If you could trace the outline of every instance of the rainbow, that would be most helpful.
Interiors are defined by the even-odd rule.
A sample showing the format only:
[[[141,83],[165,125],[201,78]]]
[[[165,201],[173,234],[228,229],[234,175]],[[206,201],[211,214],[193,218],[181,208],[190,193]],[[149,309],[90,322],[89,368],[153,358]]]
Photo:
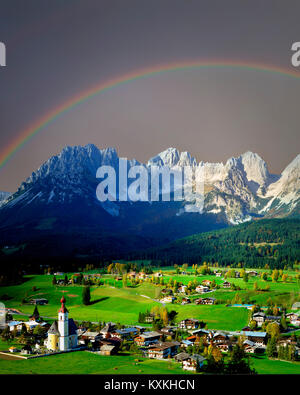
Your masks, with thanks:
[[[278,74],[298,79],[300,79],[300,72],[290,70],[274,66],[254,63],[231,61],[194,61],[188,61],[164,64],[138,70],[116,77],[104,82],[101,82],[86,90],[82,91],[45,114],[30,125],[20,133],[0,153],[0,168],[1,170],[13,156],[17,152],[36,135],[45,129],[48,125],[56,120],[68,111],[99,94],[103,93],[118,86],[129,83],[136,80],[145,78],[172,71],[176,71],[211,68],[236,68],[245,70],[265,72]]]

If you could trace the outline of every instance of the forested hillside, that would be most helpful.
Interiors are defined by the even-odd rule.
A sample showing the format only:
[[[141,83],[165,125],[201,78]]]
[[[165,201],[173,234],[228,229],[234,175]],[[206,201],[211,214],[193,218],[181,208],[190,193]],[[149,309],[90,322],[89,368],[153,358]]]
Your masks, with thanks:
[[[271,268],[281,268],[294,265],[295,261],[300,261],[300,220],[296,219],[272,219],[268,220],[260,220],[220,230],[197,234],[172,242],[163,247],[149,250],[138,255],[150,259],[159,259],[165,265],[180,264],[186,262],[191,263],[210,262],[214,263],[217,262],[220,266],[242,263],[247,267],[265,267],[266,263]]]

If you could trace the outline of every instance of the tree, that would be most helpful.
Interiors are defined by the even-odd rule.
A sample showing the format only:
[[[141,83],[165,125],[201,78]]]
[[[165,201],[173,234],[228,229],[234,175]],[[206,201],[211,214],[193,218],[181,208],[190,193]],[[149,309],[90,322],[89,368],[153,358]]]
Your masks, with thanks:
[[[82,301],[84,305],[89,305],[90,303],[91,296],[90,295],[90,288],[89,286],[85,286],[83,287],[82,296]]]
[[[251,330],[253,331],[254,330],[257,328],[257,321],[255,320],[251,320],[249,325]]]
[[[244,282],[246,282],[247,283],[249,279],[249,277],[248,273],[245,272],[244,276],[243,277]]]
[[[275,337],[271,337],[268,341],[266,349],[266,353],[268,357],[269,358],[273,358],[277,356],[276,338]]]
[[[276,269],[274,269],[272,273],[272,276],[271,277],[273,282],[277,282],[279,277],[279,271]]]
[[[279,338],[280,334],[280,329],[279,325],[275,322],[273,322],[266,325],[266,331],[271,337],[275,339],[275,341]]]
[[[286,331],[288,327],[287,324],[286,320],[284,315],[283,315],[280,322],[281,328],[284,330],[282,331]]]
[[[11,341],[12,339],[12,334],[8,326],[2,331],[1,336],[1,338],[2,340],[7,342],[7,343]]]
[[[38,337],[41,337],[45,335],[47,330],[43,327],[40,325],[38,325],[34,328],[33,333],[34,335]]]
[[[122,277],[122,280],[123,288],[127,288],[127,275],[125,272]]]
[[[230,374],[254,374],[256,373],[255,369],[252,369],[250,365],[250,359],[249,359],[241,345],[237,344],[233,347],[233,348],[231,352],[229,354],[229,360],[227,364],[225,369],[225,373]]]

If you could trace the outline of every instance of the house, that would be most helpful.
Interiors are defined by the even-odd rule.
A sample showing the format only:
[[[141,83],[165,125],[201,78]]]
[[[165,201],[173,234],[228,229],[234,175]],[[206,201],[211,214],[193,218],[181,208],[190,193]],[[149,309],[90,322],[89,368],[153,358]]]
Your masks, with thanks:
[[[293,326],[300,327],[300,317],[295,318],[291,319],[290,318],[290,322]]]
[[[100,347],[100,349],[99,354],[108,356],[117,354],[117,347],[115,345],[111,345],[105,344]]]
[[[223,352],[227,352],[232,348],[230,344],[226,343],[219,343],[215,345],[217,346],[216,347],[222,351]]]
[[[194,344],[192,341],[185,339],[187,340],[182,340],[181,343],[181,347],[186,348]]]
[[[21,350],[21,354],[28,355],[33,353],[32,351],[32,347],[30,345],[26,345],[24,346],[23,346]]]
[[[177,299],[173,296],[167,296],[163,298],[159,301],[162,303],[171,303]]]
[[[229,336],[226,334],[220,332],[216,332],[215,334],[214,332],[212,339],[214,343],[218,343],[222,344],[220,343],[227,344],[229,341]]]
[[[22,329],[23,323],[24,325],[26,324],[22,322],[24,321],[18,321],[12,320],[7,323],[8,328],[9,326],[10,331],[14,331],[16,329],[19,333]]]
[[[181,293],[186,293],[187,286],[183,285],[184,286],[180,286],[178,289],[178,292]]]
[[[79,343],[85,345],[87,345],[89,342],[94,343],[99,342],[102,337],[102,335],[98,332],[86,331],[80,336],[79,341]]]
[[[195,330],[190,332],[191,334],[196,336],[199,337],[203,337],[208,338],[210,336],[211,332],[207,330],[203,329],[197,329]]]
[[[198,305],[200,304],[209,305],[213,305],[215,302],[215,298],[198,298],[200,299],[195,299],[194,303]]]
[[[253,342],[249,340],[245,340],[243,343],[243,348],[246,353],[252,353],[252,354],[256,352],[257,348],[257,347],[254,342]]]
[[[121,342],[122,341],[118,338],[114,337],[110,337],[106,339],[101,339],[100,344],[100,348],[104,345],[112,345],[116,347],[116,351],[120,348]]]
[[[267,338],[267,333],[265,332],[246,331],[245,331],[243,331],[239,333],[247,338],[245,339],[251,341],[257,346],[265,347],[266,342]]]
[[[151,323],[153,322],[155,318],[155,314],[150,313],[150,314],[145,317],[145,322],[147,323]]]
[[[183,362],[183,361],[188,359],[190,358],[190,354],[189,354],[185,352],[181,352],[175,356],[174,360],[177,362]]]
[[[292,306],[292,310],[299,310],[300,308],[300,302],[295,302]]]
[[[159,278],[159,277],[163,277],[163,274],[160,272],[155,272],[154,275],[154,277]]]
[[[217,272],[215,273],[216,277],[221,277],[222,276],[222,272]]]
[[[48,304],[48,300],[44,298],[39,298],[37,299],[32,299],[30,300],[30,304],[39,305],[44,305]]]
[[[181,321],[179,324],[179,328],[182,329],[197,329],[199,326],[199,320],[190,318],[191,319],[186,319]]]
[[[100,334],[104,337],[108,336],[108,334],[109,334],[115,330],[116,324],[111,322],[109,322],[100,330]]]
[[[187,337],[187,339],[185,339],[192,343],[194,344],[196,340],[197,337],[194,335]]]
[[[14,353],[21,351],[20,350],[13,346],[12,345],[9,349],[9,352]]]
[[[123,340],[128,339],[126,340],[131,340],[136,336],[138,332],[137,328],[132,327],[128,327],[130,328],[127,328],[116,330],[113,332],[112,331],[112,336],[120,339]]]
[[[275,322],[280,323],[281,317],[279,316],[266,316],[266,319],[265,320],[269,322]]]
[[[164,359],[170,357],[172,357],[176,355],[180,344],[179,342],[162,342],[164,343],[160,343],[152,345],[148,350],[148,356],[149,358],[160,359]]]
[[[77,328],[73,320],[68,317],[68,311],[65,306],[66,302],[64,295],[61,299],[61,307],[58,312],[58,321],[54,321],[47,333],[48,337],[45,343],[46,347],[51,351],[67,351],[78,347],[78,341]]]
[[[258,276],[258,272],[254,271],[246,271],[246,273],[250,276]]]
[[[167,335],[172,336],[174,335],[177,329],[176,327],[166,326],[168,327],[165,327],[161,328],[160,332],[163,334]]]
[[[283,339],[278,341],[277,344],[277,348],[279,348],[281,346],[285,347],[289,345],[291,345],[295,347],[297,349],[298,349],[297,344],[297,340],[296,342],[291,340],[290,338],[286,338],[288,339]]]
[[[138,274],[138,278],[143,280],[144,278],[145,280],[148,276],[145,274],[147,273],[141,272]]]
[[[205,359],[203,356],[196,354],[195,354],[182,361],[182,367],[184,370],[195,371],[202,368]]]
[[[29,322],[24,322],[25,326],[26,326],[27,330],[31,330],[35,328],[37,326],[41,326],[49,329],[50,325],[46,322],[39,322],[32,320],[27,321]]]
[[[226,280],[223,284],[223,288],[230,288],[231,287],[231,283],[227,281]]]
[[[182,300],[181,304],[183,305],[188,304],[192,303],[190,302],[192,301],[188,298],[186,297],[185,296]]]
[[[213,282],[209,280],[206,280],[202,281],[202,284],[205,286],[210,286],[212,283]]]
[[[209,287],[201,285],[198,285],[195,289],[196,292],[198,293],[202,293],[209,292],[210,288],[209,290]]]
[[[157,343],[157,341],[161,338],[162,334],[154,331],[151,332],[145,332],[134,338],[134,342],[139,346],[148,346],[151,344]]]
[[[291,320],[296,320],[299,316],[299,314],[297,313],[288,313],[287,315],[286,313],[286,318],[290,319]]]
[[[256,321],[258,326],[261,327],[264,322],[266,319],[266,314],[262,312],[257,312],[252,315],[252,320]]]

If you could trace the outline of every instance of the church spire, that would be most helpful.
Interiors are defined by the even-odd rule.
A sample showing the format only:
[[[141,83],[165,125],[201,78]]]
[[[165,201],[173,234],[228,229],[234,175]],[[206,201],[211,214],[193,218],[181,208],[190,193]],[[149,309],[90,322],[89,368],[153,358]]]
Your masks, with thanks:
[[[68,311],[66,307],[65,306],[66,301],[64,297],[63,295],[60,301],[61,303],[61,309],[60,307],[59,312],[63,313],[67,313]]]

